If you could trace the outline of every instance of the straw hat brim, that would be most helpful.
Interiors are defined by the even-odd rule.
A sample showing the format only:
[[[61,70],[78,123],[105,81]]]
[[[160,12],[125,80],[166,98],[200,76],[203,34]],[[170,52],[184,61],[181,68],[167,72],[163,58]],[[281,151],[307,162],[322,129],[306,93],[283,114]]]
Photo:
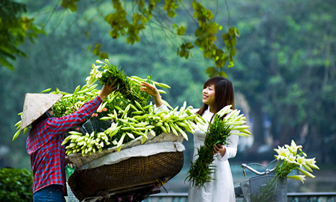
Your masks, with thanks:
[[[25,96],[21,124],[21,130],[22,130],[28,126],[36,120],[41,116],[57,102],[63,95],[61,94],[47,94],[31,93],[27,93]]]

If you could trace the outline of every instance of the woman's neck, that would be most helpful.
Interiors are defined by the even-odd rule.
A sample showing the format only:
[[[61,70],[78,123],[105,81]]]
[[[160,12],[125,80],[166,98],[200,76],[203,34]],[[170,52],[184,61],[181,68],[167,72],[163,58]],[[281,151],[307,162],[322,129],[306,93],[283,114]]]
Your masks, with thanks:
[[[212,106],[209,105],[208,108],[209,106],[209,111],[212,113],[216,113],[217,112],[216,107]]]

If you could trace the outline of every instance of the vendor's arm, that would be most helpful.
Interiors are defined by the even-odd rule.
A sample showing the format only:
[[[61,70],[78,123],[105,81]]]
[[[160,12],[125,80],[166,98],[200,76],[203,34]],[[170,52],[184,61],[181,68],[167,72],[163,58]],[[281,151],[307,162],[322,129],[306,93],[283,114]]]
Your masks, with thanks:
[[[117,86],[115,86],[115,84],[117,81],[118,80],[114,80],[111,84],[106,85],[105,84],[102,88],[99,94],[99,98],[100,96],[101,100],[104,100],[109,94],[115,90],[116,90]],[[106,82],[109,83],[109,80]]]
[[[115,84],[116,80],[111,84],[103,86],[98,96],[94,99],[85,103],[80,109],[72,114],[63,117],[57,118],[52,118],[47,121],[49,132],[56,134],[58,134],[62,133],[66,131],[71,127],[80,123],[84,121],[93,113],[94,113],[102,102],[102,100],[106,98],[109,94],[117,88],[117,87],[113,85]]]

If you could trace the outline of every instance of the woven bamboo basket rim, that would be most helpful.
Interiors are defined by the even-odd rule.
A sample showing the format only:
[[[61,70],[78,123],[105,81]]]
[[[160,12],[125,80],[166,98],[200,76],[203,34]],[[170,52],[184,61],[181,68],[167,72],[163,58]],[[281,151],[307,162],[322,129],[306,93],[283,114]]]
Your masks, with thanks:
[[[112,165],[106,165],[96,168],[84,170],[77,170],[68,178],[68,183],[75,196],[82,201],[84,199],[88,197],[103,196],[107,195],[109,193],[114,192],[117,194],[127,189],[134,189],[139,186],[149,184],[154,184],[161,181],[166,182],[179,173],[183,166],[183,152],[163,152],[151,156],[143,157],[133,157],[131,158]]]
[[[142,137],[138,137],[135,139],[123,145],[121,149],[122,150],[139,145],[150,144],[148,143],[167,142],[178,142],[182,143],[184,139],[182,135],[179,134],[177,137],[175,134],[171,133],[165,134],[167,133],[162,133],[156,136],[152,136],[151,133],[148,133],[148,139],[143,143],[141,143],[142,139]],[[84,156],[80,153],[70,154],[69,156],[69,160],[74,163],[77,167],[81,167],[82,165],[94,160],[105,155],[112,153],[117,152],[117,148],[116,146],[91,155],[88,155]]]

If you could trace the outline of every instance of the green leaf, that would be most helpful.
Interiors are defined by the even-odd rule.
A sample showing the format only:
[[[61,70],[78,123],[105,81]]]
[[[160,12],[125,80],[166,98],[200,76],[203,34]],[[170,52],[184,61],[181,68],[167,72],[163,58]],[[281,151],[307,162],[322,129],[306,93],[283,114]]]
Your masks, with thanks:
[[[232,57],[236,55],[236,49],[234,48],[232,48],[230,52],[230,56]]]
[[[221,76],[227,78],[227,74],[223,71],[220,71],[219,74]]]
[[[223,40],[229,40],[230,39],[230,35],[227,33],[226,33],[222,35]]]
[[[195,31],[195,36],[197,37],[203,34],[203,31],[201,27],[198,27]]]
[[[21,130],[18,130],[14,135],[12,139],[13,142],[20,134],[21,132]]]
[[[45,93],[51,91],[51,88],[48,88],[42,91],[41,92],[41,93]]]
[[[186,44],[186,48],[189,49],[195,48],[194,47],[194,46],[191,42],[187,42]]]
[[[230,61],[229,62],[228,68],[230,68],[234,66],[234,63]]]
[[[211,20],[212,18],[213,20],[213,14],[211,10],[207,10],[207,15],[206,13],[207,18]]]
[[[235,36],[235,30],[232,26],[230,29],[229,27],[229,32],[227,33],[231,36]]]
[[[193,9],[196,10],[198,9],[198,5],[196,1],[193,1],[192,4]]]
[[[186,59],[190,58],[189,57],[189,51],[186,51],[185,56]]]
[[[184,34],[186,30],[187,29],[183,26],[181,26],[181,27],[177,29],[177,34],[180,35],[184,35]]]
[[[231,41],[231,45],[234,46],[236,45],[236,37],[232,37],[230,41]]]
[[[146,24],[148,21],[148,19],[146,17],[142,16],[142,20],[141,18],[142,24]]]
[[[206,70],[207,75],[208,74],[212,74],[212,73],[216,72],[216,68],[212,66],[210,68],[209,66]]]
[[[210,23],[207,27],[208,32],[212,34],[218,33],[217,32],[217,24],[215,23]]]
[[[236,37],[240,37],[240,34],[238,29],[236,28],[234,28],[235,34]]]

